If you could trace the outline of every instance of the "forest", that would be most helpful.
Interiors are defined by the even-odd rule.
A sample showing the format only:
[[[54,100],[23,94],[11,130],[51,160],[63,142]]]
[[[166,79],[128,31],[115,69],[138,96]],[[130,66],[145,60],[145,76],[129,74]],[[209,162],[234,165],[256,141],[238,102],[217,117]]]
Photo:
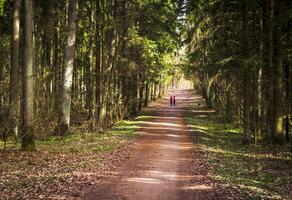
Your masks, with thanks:
[[[202,93],[209,107],[214,107],[224,113],[228,119],[240,123],[245,134],[243,142],[260,144],[265,143],[283,144],[285,140],[289,142],[289,128],[291,124],[291,104],[292,100],[291,77],[291,28],[292,2],[279,0],[247,1],[215,1],[209,4],[203,1],[191,4],[188,23],[192,24],[187,32],[186,42],[189,48],[188,54],[189,64],[186,69],[191,77],[196,80],[198,88]]]
[[[164,89],[165,83],[170,75],[174,74],[176,70],[170,68],[170,58],[174,53],[179,41],[178,33],[176,33],[177,15],[179,8],[173,5],[165,6],[161,3],[146,3],[122,1],[54,1],[49,0],[45,1],[12,1],[2,1],[1,12],[1,104],[3,126],[21,138],[21,149],[35,149],[34,138],[68,134],[71,124],[87,123],[89,129],[97,129],[110,126],[115,122],[136,114],[150,101],[160,96]],[[154,13],[155,9],[159,9],[159,13]]]
[[[250,162],[247,166],[241,165],[242,169],[256,168],[256,175],[260,180],[249,187],[242,188],[247,182],[237,180],[223,190],[228,192],[219,194],[217,189],[211,192],[217,194],[210,199],[238,199],[236,187],[244,191],[245,199],[292,199],[292,135],[291,131],[292,121],[292,1],[286,0],[81,0],[0,0],[0,149],[0,194],[0,199],[51,199],[49,188],[62,187],[60,183],[67,182],[60,191],[60,196],[54,196],[53,199],[75,198],[88,182],[95,186],[99,184],[97,176],[85,174],[85,170],[110,171],[116,165],[127,162],[127,155],[136,155],[136,147],[148,140],[141,138],[146,129],[145,124],[153,128],[153,134],[160,133],[156,126],[160,125],[169,130],[173,127],[191,127],[197,140],[192,145],[196,149],[212,141],[217,149],[225,139],[235,152],[228,157],[244,154]],[[194,166],[208,166],[219,161],[201,150],[198,154],[201,161]],[[197,199],[192,195],[198,195],[199,199],[206,199],[203,189],[198,193],[173,199]],[[177,106],[168,106],[169,95],[177,95]],[[275,186],[265,186],[274,182],[273,178],[262,178],[267,175],[281,176]],[[233,166],[217,184],[229,180],[227,174],[237,167]],[[72,170],[76,172],[69,185],[67,174]],[[110,192],[96,189],[96,195]],[[259,162],[257,166],[251,163],[255,157]],[[126,195],[125,200],[138,198]],[[99,199],[118,199],[101,196]],[[194,89],[186,90],[186,83]],[[264,164],[260,162],[261,157],[266,159]],[[178,129],[176,134],[186,134]],[[175,156],[187,154],[180,151]],[[61,161],[69,168],[63,169]],[[77,171],[84,175],[77,178]],[[53,174],[48,182],[48,174]],[[83,187],[75,185],[78,181]],[[183,122],[174,120],[181,118]],[[235,160],[227,162],[235,164]]]

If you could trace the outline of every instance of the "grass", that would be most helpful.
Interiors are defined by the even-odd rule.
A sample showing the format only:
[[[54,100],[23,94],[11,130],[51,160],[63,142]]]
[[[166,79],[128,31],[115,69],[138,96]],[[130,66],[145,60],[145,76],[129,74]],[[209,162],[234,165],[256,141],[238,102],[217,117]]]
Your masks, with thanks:
[[[199,148],[203,153],[206,161],[213,171],[213,178],[217,180],[229,183],[230,185],[241,189],[245,199],[292,199],[292,193],[291,189],[292,183],[292,173],[291,169],[292,163],[292,156],[289,152],[289,146],[273,146],[269,145],[265,146],[259,145],[244,145],[240,139],[243,138],[242,131],[231,124],[225,123],[222,117],[216,116],[202,117],[197,116],[186,118],[186,122],[191,126],[197,136],[195,141],[195,146]]]
[[[74,193],[74,189],[80,191],[80,187],[85,187],[84,192],[88,186],[86,184],[97,181],[100,168],[104,163],[106,158],[110,156],[114,157],[119,155],[112,154],[114,151],[119,150],[128,145],[136,135],[136,131],[138,127],[134,119],[133,121],[122,121],[118,123],[113,127],[101,133],[91,132],[81,132],[76,128],[72,128],[72,134],[64,137],[58,137],[54,136],[50,137],[46,140],[36,140],[37,151],[33,152],[23,152],[19,151],[19,145],[9,140],[7,150],[0,152],[0,199],[40,199],[40,194],[44,199],[53,198],[62,198],[57,194],[69,194]],[[1,142],[0,148],[3,148],[3,143]],[[112,158],[117,161],[120,158]],[[79,188],[76,189],[77,184]],[[64,197],[65,199],[70,197]]]
[[[71,131],[73,134],[64,137],[56,136],[52,136],[45,140],[36,140],[37,151],[46,151],[54,153],[59,152],[59,153],[78,152],[84,152],[99,151],[103,152],[112,150],[117,145],[125,140],[133,138],[136,134],[135,131],[138,127],[134,121],[129,121],[125,120],[119,122],[113,127],[109,129],[102,133],[90,132],[81,132],[77,129],[73,127]],[[20,144],[17,144],[10,139],[7,143],[7,149],[17,149]],[[4,142],[0,142],[0,149],[3,149]]]

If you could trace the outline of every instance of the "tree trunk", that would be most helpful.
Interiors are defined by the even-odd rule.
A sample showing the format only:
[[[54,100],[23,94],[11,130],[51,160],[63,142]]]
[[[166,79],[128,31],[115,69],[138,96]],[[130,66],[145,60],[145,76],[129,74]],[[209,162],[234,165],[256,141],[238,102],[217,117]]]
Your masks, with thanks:
[[[144,83],[144,79],[143,81],[144,78],[141,79],[143,80],[140,80],[139,87],[140,87],[139,94],[139,101],[138,110],[141,111],[143,107],[144,93],[144,88],[145,84]]]
[[[78,0],[70,0],[69,3],[68,17],[67,36],[67,40],[65,48],[64,66],[63,79],[62,92],[60,120],[60,124],[59,130],[61,135],[63,135],[67,134],[70,126],[70,122],[71,102],[71,92],[73,75],[74,57],[75,44],[76,32],[76,24],[78,8]]]
[[[145,93],[144,106],[144,107],[148,106],[149,94],[149,83],[146,83]]]
[[[21,145],[23,150],[34,150],[35,148],[34,134],[33,130],[34,110],[34,73],[33,75],[34,67],[34,41],[33,36],[34,28],[33,5],[33,0],[25,0],[24,3],[25,20],[24,25],[25,38],[24,49],[24,59],[23,82],[23,91],[22,114],[22,120],[21,141]]]
[[[60,100],[60,88],[61,78],[60,74],[61,69],[59,59],[59,53],[60,47],[59,49],[60,43],[60,33],[59,35],[60,27],[60,23],[59,14],[57,10],[55,13],[55,24],[54,41],[54,57],[53,61],[54,79],[54,111],[57,113],[61,112],[60,111],[60,104],[59,106]]]
[[[271,81],[272,71],[272,49],[271,40],[272,42],[271,35],[272,31],[271,16],[271,0],[263,0],[262,4],[263,6],[263,61],[263,80],[262,85],[264,97],[264,103],[262,111],[263,121],[262,123],[264,124],[265,128],[263,131],[267,133],[266,134],[265,138],[270,140],[268,141],[271,142],[272,138],[273,122],[272,124],[273,114],[272,115],[273,107],[273,93],[271,85],[272,85],[272,79]]]
[[[90,128],[92,129],[94,125],[93,123],[94,111],[93,104],[94,106],[94,96],[93,77],[93,64],[92,60],[93,54],[93,42],[94,40],[92,39],[94,35],[90,35],[91,37],[91,39],[89,41],[87,53],[87,58],[86,75],[85,79],[86,83],[86,106],[88,109],[88,120],[90,120]],[[91,3],[91,8],[89,12],[89,18],[90,16],[89,24],[90,22],[89,28],[90,32],[94,32],[94,26],[92,26],[93,22],[93,6]]]
[[[291,68],[291,61],[289,59],[289,53],[288,49],[291,49],[292,47],[291,41],[292,27],[291,29],[292,24],[292,20],[291,17],[287,24],[286,30],[285,31],[287,35],[286,39],[286,43],[284,52],[286,52],[285,57],[285,113],[286,117],[285,124],[285,135],[286,141],[289,141],[290,139],[289,133],[290,129],[290,124],[291,106],[291,93],[292,95],[290,82],[291,76],[290,72]],[[290,3],[286,2],[286,6],[289,6],[289,4]]]
[[[283,85],[282,81],[283,65],[283,36],[282,32],[283,22],[283,0],[275,0],[275,17],[276,23],[274,29],[274,56],[273,60],[274,66],[274,77],[275,75],[274,82],[274,142],[278,143],[282,143],[284,139],[283,130]]]
[[[10,118],[12,122],[13,123],[11,128],[13,129],[16,138],[18,135],[18,124],[19,102],[19,86],[20,88],[19,79],[19,70],[20,48],[20,14],[21,0],[14,0],[13,2],[12,25],[12,42],[11,61],[10,82],[9,104],[10,116]]]
[[[156,97],[157,93],[157,83],[154,83],[153,86],[154,87],[153,92],[153,98],[154,96],[153,100],[155,101],[157,96]]]
[[[100,23],[101,19],[101,0],[97,0],[96,3],[96,48],[95,52],[96,64],[96,81],[95,85],[96,89],[95,96],[96,102],[95,117],[97,122],[99,121],[100,111],[101,101],[100,97],[101,93],[101,29]]]
[[[244,2],[242,16],[243,14],[242,25],[242,34],[243,34],[242,38],[243,58],[243,83],[242,87],[243,93],[242,99],[243,97],[243,123],[244,135],[243,142],[245,143],[249,143],[251,142],[250,123],[250,116],[251,102],[249,90],[251,86],[250,81],[251,76],[250,75],[250,69],[248,69],[247,61],[248,59],[248,42],[247,44],[248,38],[248,7],[247,2]]]

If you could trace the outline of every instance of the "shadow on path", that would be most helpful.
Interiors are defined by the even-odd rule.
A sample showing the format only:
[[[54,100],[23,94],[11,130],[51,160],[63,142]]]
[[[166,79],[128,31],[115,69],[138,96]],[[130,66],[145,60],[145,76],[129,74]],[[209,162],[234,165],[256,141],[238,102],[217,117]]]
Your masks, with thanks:
[[[134,123],[138,126],[141,134],[136,142],[132,151],[129,156],[129,159],[122,163],[112,175],[103,179],[102,183],[86,194],[85,199],[106,199],[153,200],[196,199],[217,199],[216,194],[213,190],[218,190],[212,185],[212,181],[207,176],[207,172],[204,166],[199,159],[194,153],[191,128],[184,123],[184,116],[192,114],[207,115],[214,113],[215,111],[203,109],[204,105],[203,100],[200,96],[195,95],[193,91],[175,91],[149,106],[144,112],[144,116],[137,117]],[[177,102],[175,107],[170,107],[168,97],[175,94]]]

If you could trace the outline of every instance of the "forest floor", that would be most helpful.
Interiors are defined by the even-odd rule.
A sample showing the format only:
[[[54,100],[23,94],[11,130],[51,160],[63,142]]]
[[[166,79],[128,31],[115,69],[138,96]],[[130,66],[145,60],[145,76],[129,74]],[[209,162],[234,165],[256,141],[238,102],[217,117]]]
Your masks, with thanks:
[[[287,146],[275,146],[243,145],[240,140],[242,136],[239,129],[228,123],[224,119],[205,107],[204,100],[190,91],[174,91],[171,95],[175,95],[177,100],[176,107],[169,107],[167,96],[153,103],[147,108],[135,119],[117,123],[113,128],[99,134],[95,133],[81,133],[76,128],[75,133],[64,138],[56,137],[37,142],[38,151],[34,152],[22,152],[15,150],[13,144],[9,144],[8,151],[0,153],[0,199],[170,199],[292,199],[292,157]]]
[[[112,171],[113,167],[119,165],[120,162],[125,159],[128,154],[135,139],[137,126],[131,124],[127,121],[121,121],[112,128],[101,133],[84,132],[85,127],[73,128],[72,134],[64,137],[51,137],[46,140],[36,140],[37,151],[33,152],[23,152],[19,150],[19,144],[9,141],[6,151],[0,151],[0,200],[21,199],[78,199],[88,187],[95,185],[100,183],[102,177]]]

